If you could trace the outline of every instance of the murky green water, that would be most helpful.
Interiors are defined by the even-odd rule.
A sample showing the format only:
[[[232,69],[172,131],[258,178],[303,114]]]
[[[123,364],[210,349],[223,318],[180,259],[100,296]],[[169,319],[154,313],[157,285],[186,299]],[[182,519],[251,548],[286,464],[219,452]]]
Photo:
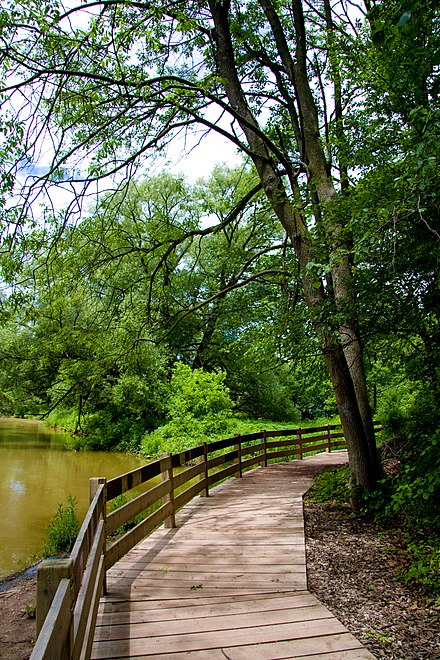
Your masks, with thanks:
[[[69,493],[78,499],[78,516],[81,521],[88,507],[89,478],[94,476],[113,477],[138,467],[144,461],[132,455],[103,452],[71,452],[64,449],[65,434],[47,429],[37,421],[0,418],[0,577],[20,570],[24,564],[30,563],[34,555],[40,553],[46,534],[47,523],[55,513],[59,502],[66,504]]]

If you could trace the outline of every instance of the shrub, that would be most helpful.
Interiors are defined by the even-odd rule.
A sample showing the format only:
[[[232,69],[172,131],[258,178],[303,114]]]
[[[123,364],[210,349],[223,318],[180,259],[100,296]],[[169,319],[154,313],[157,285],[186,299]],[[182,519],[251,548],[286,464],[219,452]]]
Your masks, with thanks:
[[[423,587],[427,592],[436,596],[440,597],[440,535],[431,535],[422,540],[409,538],[406,550],[409,562],[408,568],[401,571],[400,576],[406,583],[414,583]]]
[[[58,504],[56,513],[48,525],[48,533],[47,538],[43,546],[43,556],[47,557],[63,553],[67,553],[71,551],[75,542],[79,529],[79,523],[76,515],[77,501],[75,497],[69,494],[66,507],[61,503]]]
[[[330,469],[318,475],[314,480],[312,488],[309,491],[309,496],[312,501],[321,503],[338,502],[344,503],[349,501],[352,493],[352,482],[350,470],[348,464]]]
[[[181,363],[176,363],[170,384],[171,392],[168,402],[169,421],[151,433],[145,433],[141,445],[142,453],[149,456],[155,455],[161,451],[170,451],[177,452],[210,440],[219,435],[226,434],[233,404],[229,394],[229,389],[224,385],[225,376],[224,372],[208,373],[200,369],[192,369],[188,366]]]

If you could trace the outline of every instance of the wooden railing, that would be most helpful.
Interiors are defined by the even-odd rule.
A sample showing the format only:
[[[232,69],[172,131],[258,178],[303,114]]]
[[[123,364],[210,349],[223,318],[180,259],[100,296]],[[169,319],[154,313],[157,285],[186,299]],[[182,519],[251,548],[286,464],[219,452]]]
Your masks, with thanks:
[[[345,441],[340,425],[328,425],[311,428],[265,431],[229,438],[202,445],[174,454],[169,454],[114,479],[94,478],[90,480],[90,506],[69,559],[42,561],[37,572],[37,640],[30,660],[88,659],[90,655],[100,597],[106,590],[105,572],[140,541],[163,523],[167,527],[175,527],[175,513],[197,495],[208,496],[211,487],[232,476],[241,477],[244,471],[253,467],[284,459],[302,459],[306,454],[345,448]],[[136,488],[133,498],[113,510],[111,502]],[[133,522],[140,515],[142,520]]]

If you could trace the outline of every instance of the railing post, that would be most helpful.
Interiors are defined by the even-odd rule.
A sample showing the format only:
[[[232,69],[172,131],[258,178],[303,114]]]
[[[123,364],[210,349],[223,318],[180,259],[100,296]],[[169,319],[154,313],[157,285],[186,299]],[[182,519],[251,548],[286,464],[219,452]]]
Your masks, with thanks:
[[[262,451],[261,449],[262,459],[260,465],[262,467],[267,467],[267,445],[266,434],[266,430],[262,430]]]
[[[73,561],[69,558],[64,559],[50,559],[42,561],[38,567],[37,572],[37,596],[36,617],[37,637],[38,637],[51,606],[61,580],[66,579],[70,580],[71,585],[72,601],[73,603]],[[63,660],[70,657],[71,652],[73,649],[73,635],[74,631],[73,620],[73,611],[70,611],[70,617],[69,634],[67,640],[67,644],[64,650]]]
[[[237,451],[237,461],[238,469],[234,476],[237,478],[241,478],[242,476],[242,463],[241,442],[241,438],[240,434],[234,434],[237,439],[237,443],[235,447]]]
[[[102,515],[104,523],[105,537],[106,539],[106,532],[107,524],[106,520],[107,506],[107,486],[106,488],[107,479],[104,477],[93,477],[89,479],[89,502],[91,503],[100,485],[105,485],[104,494]],[[104,543],[103,553],[104,555],[104,565],[103,586],[102,584],[103,591],[103,595],[107,595],[107,578],[105,566],[106,562],[105,560],[106,552],[106,543]]]
[[[327,425],[327,444],[326,451],[327,453],[331,453],[331,438],[330,425]]]
[[[297,430],[297,436],[299,448],[297,453],[296,455],[299,460],[302,460],[303,456],[302,445],[302,429],[299,427]]]
[[[203,472],[200,473],[199,480],[204,482],[206,487],[201,491],[200,496],[203,497],[208,497],[209,495],[208,469],[208,455],[207,444],[206,441],[203,445],[203,453],[199,460],[203,463]]]
[[[164,522],[164,528],[172,528],[176,527],[175,519],[174,498],[173,472],[172,463],[172,453],[164,455],[166,467],[164,471],[162,471],[162,482],[170,481],[170,491],[163,496],[163,504],[170,502],[172,506],[172,511],[170,515]]]

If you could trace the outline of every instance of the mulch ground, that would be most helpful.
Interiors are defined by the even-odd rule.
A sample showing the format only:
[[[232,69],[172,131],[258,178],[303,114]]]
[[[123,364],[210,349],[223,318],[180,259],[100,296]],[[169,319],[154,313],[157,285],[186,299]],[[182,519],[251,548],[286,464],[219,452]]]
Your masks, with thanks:
[[[406,563],[401,532],[397,529],[379,530],[373,522],[354,518],[348,506],[310,503],[306,498],[305,509],[307,560],[309,588],[370,651],[375,657],[393,660],[440,660],[440,606],[429,600],[423,592],[403,582],[397,575]]]

